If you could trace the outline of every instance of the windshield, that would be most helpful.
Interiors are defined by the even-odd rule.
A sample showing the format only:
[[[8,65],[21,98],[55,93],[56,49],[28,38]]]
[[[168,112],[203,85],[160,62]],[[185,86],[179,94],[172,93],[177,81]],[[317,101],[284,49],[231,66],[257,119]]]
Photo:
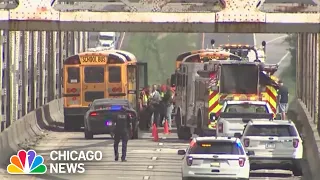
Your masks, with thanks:
[[[254,126],[249,126],[248,129],[245,134],[247,136],[269,136],[286,137],[297,136],[297,133],[294,127],[289,125],[252,125]]]
[[[220,93],[231,94],[257,94],[258,90],[259,72],[259,68],[257,65],[253,64],[226,64],[221,66],[220,89]]]
[[[101,40],[109,40],[111,41],[115,38],[112,36],[106,36],[100,35],[99,38]]]
[[[226,154],[239,155],[243,155],[244,153],[242,147],[243,146],[239,143],[234,142],[230,141],[217,141],[213,142],[207,141],[208,142],[202,141],[200,142],[198,142],[191,147],[190,148],[188,153],[191,154]]]
[[[269,113],[266,105],[254,104],[246,103],[242,103],[244,104],[228,104],[226,107],[224,112],[229,113]]]

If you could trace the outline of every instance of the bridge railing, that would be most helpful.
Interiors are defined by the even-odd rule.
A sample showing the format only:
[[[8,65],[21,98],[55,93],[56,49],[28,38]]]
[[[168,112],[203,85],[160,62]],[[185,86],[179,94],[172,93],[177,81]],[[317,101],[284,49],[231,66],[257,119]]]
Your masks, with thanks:
[[[0,30],[0,84],[2,85],[0,89],[1,95],[0,102],[1,106],[0,111],[1,122],[0,129],[2,130],[9,126],[15,121],[21,118],[30,112],[53,100],[61,97],[61,83],[63,59],[67,57],[83,51],[88,47],[88,32],[62,32],[52,31],[48,32],[42,31],[16,31]]]

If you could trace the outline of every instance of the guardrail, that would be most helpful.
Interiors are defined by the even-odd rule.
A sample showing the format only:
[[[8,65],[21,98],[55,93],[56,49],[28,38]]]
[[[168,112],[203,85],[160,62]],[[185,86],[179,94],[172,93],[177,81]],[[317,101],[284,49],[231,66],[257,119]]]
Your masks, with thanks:
[[[9,160],[10,156],[14,154],[21,149],[31,146],[35,145],[35,142],[40,138],[45,135],[45,130],[51,130],[55,128],[60,123],[63,118],[63,108],[61,99],[56,99],[45,105],[27,114],[27,115],[16,121],[9,127],[4,130],[0,135],[0,165],[5,165],[9,164]]]
[[[290,109],[295,112],[295,117],[297,121],[301,126],[302,134],[303,134],[304,148],[304,154],[308,164],[311,177],[307,177],[311,180],[319,180],[320,178],[320,170],[319,172],[320,164],[320,138],[315,124],[312,117],[311,117],[307,107],[305,105],[300,99],[295,99],[295,101],[294,102],[290,104]]]

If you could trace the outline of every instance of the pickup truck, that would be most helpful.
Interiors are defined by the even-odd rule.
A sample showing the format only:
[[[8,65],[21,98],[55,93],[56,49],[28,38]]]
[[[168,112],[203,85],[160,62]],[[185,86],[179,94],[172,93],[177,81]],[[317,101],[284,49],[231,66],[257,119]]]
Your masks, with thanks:
[[[266,101],[225,101],[218,117],[213,118],[217,120],[216,136],[226,136],[231,137],[238,133],[242,134],[244,128],[246,124],[250,121],[269,120],[273,120],[273,112],[271,108]]]

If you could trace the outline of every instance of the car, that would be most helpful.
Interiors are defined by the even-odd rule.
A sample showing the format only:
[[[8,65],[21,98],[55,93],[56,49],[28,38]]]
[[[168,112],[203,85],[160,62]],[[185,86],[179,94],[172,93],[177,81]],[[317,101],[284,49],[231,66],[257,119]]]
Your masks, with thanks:
[[[93,139],[93,135],[104,134],[110,134],[113,138],[113,131],[112,133],[113,126],[113,122],[118,118],[131,121],[131,139],[138,139],[138,123],[137,114],[128,100],[122,99],[104,98],[106,99],[97,99],[92,102],[89,109],[86,113],[84,119],[84,133],[86,139]]]
[[[267,102],[263,101],[225,101],[220,114],[217,120],[216,136],[233,136],[237,133],[242,133],[245,125],[251,120],[257,121],[264,120],[268,120],[273,118],[273,112],[271,108]]]
[[[187,150],[179,150],[178,153],[180,155],[184,155],[181,168],[182,176],[182,180],[189,180],[194,179],[196,180],[204,178],[224,180],[222,179],[236,179],[247,180],[249,179],[250,165],[248,157],[242,144],[241,143],[240,139],[232,137],[197,137],[192,140]]]
[[[303,155],[303,143],[301,138],[295,125],[292,121],[288,120],[275,120],[271,121],[253,121],[249,122],[244,130],[241,140],[246,150],[252,152],[252,156],[249,156],[251,167],[252,170],[265,169],[274,169],[291,170],[295,176],[301,176],[302,174],[301,162]]]

